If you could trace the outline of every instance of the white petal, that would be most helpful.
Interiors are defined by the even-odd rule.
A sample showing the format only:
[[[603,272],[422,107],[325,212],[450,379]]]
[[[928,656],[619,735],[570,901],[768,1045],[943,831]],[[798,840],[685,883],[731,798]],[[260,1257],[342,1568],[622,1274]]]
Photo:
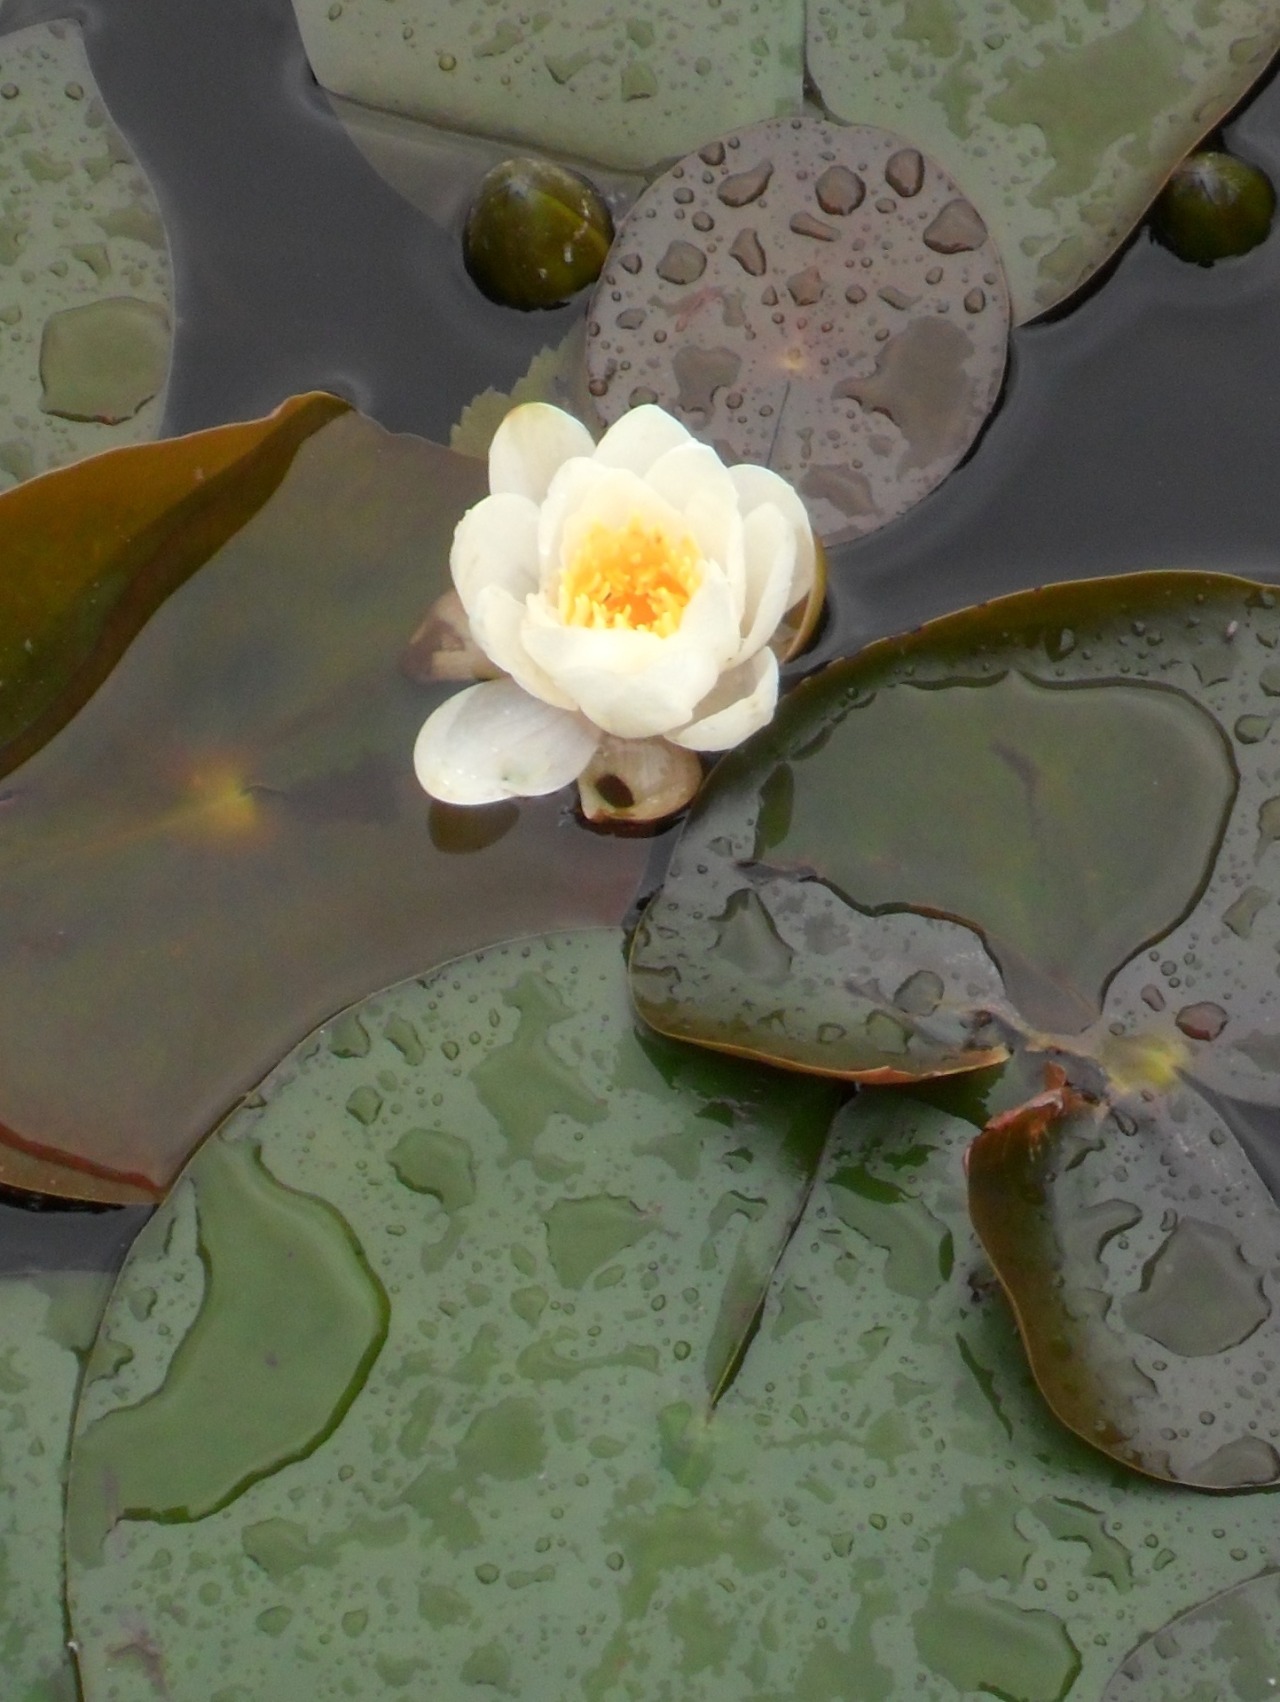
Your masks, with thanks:
[[[764,503],[777,507],[790,521],[795,531],[797,545],[795,566],[788,609],[807,597],[814,583],[816,554],[811,524],[802,499],[791,485],[768,468],[742,462],[728,470],[738,492],[743,519]]]
[[[576,778],[593,755],[599,736],[578,717],[539,702],[509,681],[495,681],[473,686],[455,695],[432,714],[419,733],[414,752],[415,772],[425,791],[442,802],[466,805],[492,803],[511,797],[538,796],[553,792]]]
[[[691,440],[691,435],[682,424],[656,405],[644,404],[631,410],[608,429],[595,449],[595,461],[602,466],[625,467],[642,476],[662,454]]]
[[[490,585],[500,586],[519,599],[537,587],[538,577],[537,533],[539,508],[530,499],[509,494],[487,497],[466,512],[455,530],[450,559],[452,579],[470,618],[481,590]]]
[[[575,706],[573,700],[557,686],[527,652],[522,635],[526,619],[526,602],[518,600],[503,588],[490,586],[484,589],[477,599],[470,621],[471,636],[491,662],[511,677],[529,694],[555,707],[572,710]]]
[[[645,483],[667,500],[681,515],[704,555],[720,564],[734,593],[740,621],[745,593],[742,530],[737,491],[726,467],[714,451],[702,444],[690,442],[661,456],[646,474]]]
[[[744,554],[746,570],[746,606],[743,621],[744,638],[735,661],[744,662],[768,643],[783,617],[795,600],[792,594],[796,553],[795,533],[790,521],[774,506],[761,506],[752,511],[744,522]]]
[[[493,438],[489,452],[489,481],[491,493],[513,493],[540,503],[545,496],[554,474],[570,457],[591,456],[596,444],[587,428],[573,416],[551,404],[536,402],[520,405],[506,415]]]
[[[772,652],[766,649],[759,652],[743,665],[722,677],[709,697],[698,705],[697,716],[689,725],[667,735],[670,741],[690,750],[715,751],[731,748],[769,722],[776,706],[778,691],[778,663]]]
[[[561,688],[572,697],[582,714],[597,726],[621,738],[646,738],[689,723],[700,700],[711,690],[719,672],[719,664],[703,649],[679,645],[644,631],[587,629],[536,623],[537,604],[533,604],[523,636],[527,650]]]

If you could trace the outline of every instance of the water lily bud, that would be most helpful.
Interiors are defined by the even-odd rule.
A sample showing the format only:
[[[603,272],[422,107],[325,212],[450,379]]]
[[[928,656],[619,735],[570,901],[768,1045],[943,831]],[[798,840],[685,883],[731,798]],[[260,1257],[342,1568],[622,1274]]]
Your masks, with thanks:
[[[1184,261],[1207,265],[1221,259],[1244,254],[1262,242],[1270,231],[1276,200],[1274,187],[1263,170],[1224,152],[1207,151],[1189,156],[1175,171],[1157,201],[1152,216],[1153,233],[1162,244]]]
[[[561,166],[531,158],[513,158],[493,168],[482,180],[468,215],[464,232],[464,261],[473,280],[486,296],[500,304],[526,310],[555,307],[597,280],[613,238],[613,221],[605,201],[589,180]]]

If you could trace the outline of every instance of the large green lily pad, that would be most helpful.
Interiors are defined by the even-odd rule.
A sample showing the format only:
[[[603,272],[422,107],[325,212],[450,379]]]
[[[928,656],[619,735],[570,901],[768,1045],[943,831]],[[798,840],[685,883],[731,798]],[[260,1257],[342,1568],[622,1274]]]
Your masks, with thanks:
[[[1277,1104],[1276,924],[1268,885],[1277,825],[1269,702],[1279,691],[1276,596],[1266,588],[1222,577],[1166,574],[1023,594],[940,621],[824,670],[796,691],[771,727],[723,763],[692,813],[666,879],[635,937],[631,978],[640,1013],[666,1033],[800,1068],[872,1080],[926,1078],[1021,1054],[1020,1081],[1040,1057],[1054,1069],[1026,1112],[997,1116],[976,1146],[969,1180],[976,1225],[1015,1305],[1035,1373],[1058,1414],[1094,1444],[1147,1472],[1209,1487],[1247,1487],[1280,1479],[1280,1430],[1266,1393],[1273,1335],[1269,1270],[1279,1249],[1278,1173],[1249,1104]],[[1207,1305],[1226,1335],[1193,1336]],[[1249,1290],[1249,1322],[1235,1302]]]
[[[366,990],[461,949],[556,923],[619,921],[644,867],[645,849],[560,830],[555,801],[469,813],[432,807],[412,775],[413,738],[443,690],[418,688],[398,673],[398,659],[423,612],[444,588],[452,527],[485,487],[483,464],[346,414],[311,435],[278,483],[249,456],[230,469],[220,511],[226,542],[154,614],[82,711],[6,781],[0,870],[0,1177],[19,1186],[107,1199],[155,1197],[204,1133],[301,1033]],[[142,581],[206,532],[182,530],[179,506],[133,540]],[[78,467],[38,481],[49,501],[63,489],[70,513],[79,499]],[[101,514],[81,507],[70,530],[82,540]]]
[[[460,130],[525,142],[625,169],[645,169],[739,123],[799,108],[803,91],[803,12],[801,0],[764,5],[755,0],[744,10],[680,6],[665,0],[583,7],[570,0],[558,0],[534,13],[516,4],[477,4],[472,0],[402,0],[393,8],[376,9],[366,0],[294,0],[311,67],[324,89],[362,105]]]
[[[1010,280],[1017,322],[1043,314],[1086,281],[1138,223],[1174,165],[1243,97],[1280,47],[1280,21],[1265,0],[1166,1],[1116,0],[1102,7],[1085,0],[888,0],[869,13],[857,0],[810,0],[807,10],[807,66],[826,106],[840,119],[898,130],[948,169],[980,211],[1000,250]]]
[[[69,1271],[37,1277],[0,1277],[0,1574],[0,1654],[7,1702],[77,1702],[75,1669],[67,1648],[62,1545],[64,1470],[80,1368],[79,1354],[92,1342],[111,1281],[100,1273]]]
[[[95,83],[78,24],[67,19],[0,34],[0,147],[8,169],[0,186],[0,328],[5,350],[0,402],[0,490],[37,472],[120,444],[147,440],[158,431],[172,343],[173,281],[166,235],[154,193],[127,144],[112,125]]]
[[[202,1150],[137,1245],[112,1300],[77,1421],[70,1505],[71,1607],[87,1702],[142,1702],[161,1678],[173,1702],[470,1693],[594,1698],[899,1697],[1089,1698],[1148,1628],[1255,1571],[1270,1551],[1273,1521],[1265,1497],[1235,1508],[1228,1540],[1217,1503],[1124,1476],[1057,1427],[1036,1398],[965,1218],[961,1160],[971,1126],[898,1096],[867,1095],[837,1115],[833,1090],[638,1034],[627,1004],[619,935],[601,931],[504,946],[368,1000],[301,1047]],[[375,1347],[378,1291],[389,1307],[385,1342],[358,1376],[327,1347],[305,1356],[289,1268],[305,1219],[332,1255],[313,1304],[363,1312]],[[299,1391],[329,1420],[296,1429]],[[239,1493],[206,1493],[224,1467]]]

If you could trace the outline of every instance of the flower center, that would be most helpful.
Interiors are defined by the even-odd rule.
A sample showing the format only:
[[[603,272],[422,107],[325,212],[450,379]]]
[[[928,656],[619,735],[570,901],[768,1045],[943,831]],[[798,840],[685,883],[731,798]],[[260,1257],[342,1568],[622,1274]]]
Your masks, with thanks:
[[[590,628],[648,631],[665,638],[678,628],[689,601],[703,580],[703,557],[691,536],[672,533],[635,515],[621,529],[596,521],[582,536],[560,579],[559,616],[566,625]]]

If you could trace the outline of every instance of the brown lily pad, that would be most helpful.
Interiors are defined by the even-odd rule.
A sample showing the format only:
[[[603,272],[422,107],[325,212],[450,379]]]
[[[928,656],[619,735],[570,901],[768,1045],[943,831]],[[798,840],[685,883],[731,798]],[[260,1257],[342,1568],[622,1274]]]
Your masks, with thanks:
[[[291,399],[265,419],[103,453],[52,476],[31,481],[0,496],[0,528],[5,566],[0,581],[0,774],[6,774],[45,743],[93,693],[154,610],[260,508],[283,479],[301,442],[349,407],[335,396],[315,393]]]
[[[1010,304],[999,257],[980,217],[947,173],[898,136],[865,126],[843,127],[812,118],[786,118],[754,125],[709,144],[675,165],[640,197],[623,223],[591,304],[586,355],[590,393],[607,424],[641,402],[659,402],[730,460],[768,464],[799,487],[818,531],[828,543],[860,535],[897,516],[933,489],[969,450],[998,397],[1006,356]]]
[[[347,413],[313,434],[270,496],[250,462],[235,518],[222,520],[221,548],[159,607],[81,712],[6,781],[0,848],[0,1182],[88,1198],[125,1201],[159,1194],[200,1137],[301,1033],[374,986],[491,939],[516,937],[552,920],[617,922],[632,899],[646,851],[560,826],[555,801],[474,814],[464,828],[430,805],[412,774],[416,731],[447,688],[414,686],[398,669],[407,633],[447,581],[448,544],[458,517],[485,490],[484,464]],[[3,500],[44,506],[72,538],[104,535],[102,509],[81,506],[92,463],[50,475]],[[182,502],[173,514],[159,501],[131,543],[144,583],[202,532],[182,525]],[[160,444],[115,457],[115,482],[172,454],[184,470],[175,495],[184,500],[191,450]]]

